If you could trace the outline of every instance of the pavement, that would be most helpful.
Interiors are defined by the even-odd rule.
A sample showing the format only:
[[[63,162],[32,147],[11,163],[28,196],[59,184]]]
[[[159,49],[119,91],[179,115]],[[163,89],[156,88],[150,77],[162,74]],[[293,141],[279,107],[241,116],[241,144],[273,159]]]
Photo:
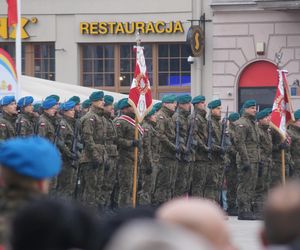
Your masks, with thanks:
[[[227,220],[230,230],[233,241],[237,247],[237,248],[241,250],[245,250],[262,249],[260,242],[259,236],[261,228],[262,228],[262,221],[250,221],[238,220],[237,217],[229,217],[229,219]]]

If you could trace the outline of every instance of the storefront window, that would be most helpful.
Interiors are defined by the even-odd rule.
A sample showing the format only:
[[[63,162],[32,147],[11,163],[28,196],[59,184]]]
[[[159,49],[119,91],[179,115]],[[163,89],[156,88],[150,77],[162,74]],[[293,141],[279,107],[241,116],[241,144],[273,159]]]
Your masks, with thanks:
[[[98,87],[102,87],[106,86],[107,87],[114,86],[115,66],[115,49],[114,45],[82,45],[82,76],[83,86]]]
[[[51,80],[55,80],[55,48],[54,44],[50,43],[46,43],[44,44],[35,44],[33,45],[34,55],[34,76],[39,78]]]
[[[190,66],[187,61],[188,55],[187,48],[186,50],[186,45],[182,44],[158,44],[158,80],[159,86],[181,87],[186,86],[191,86],[191,77]]]

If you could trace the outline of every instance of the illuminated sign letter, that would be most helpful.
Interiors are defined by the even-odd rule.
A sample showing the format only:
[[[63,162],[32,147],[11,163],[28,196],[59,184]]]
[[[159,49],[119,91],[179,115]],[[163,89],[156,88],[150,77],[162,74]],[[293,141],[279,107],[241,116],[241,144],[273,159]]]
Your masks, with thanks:
[[[157,33],[159,34],[164,33],[164,29],[165,23],[161,21],[159,21],[155,24],[156,32]],[[159,27],[163,26],[163,28],[162,29]]]
[[[145,34],[146,33],[147,34],[151,32],[151,33],[155,33],[154,25],[153,22],[149,22],[146,26]]]
[[[183,27],[181,21],[176,21],[175,26],[173,32],[174,33],[181,32],[179,33],[184,33]]]
[[[99,25],[99,33],[104,35],[105,34],[109,33],[108,32],[107,23],[103,22],[100,22]]]
[[[126,22],[125,25],[125,33],[128,34],[134,34],[135,32],[135,25],[132,23]],[[130,30],[129,28],[130,26]]]
[[[85,22],[81,22],[80,25],[80,33],[83,34],[89,34],[89,23]]]
[[[124,23],[120,22],[119,23],[118,22],[115,30],[115,34],[121,33],[122,34],[126,33],[125,32],[124,29],[123,24]]]
[[[2,37],[4,39],[8,39],[8,29],[7,22],[7,18],[3,17],[1,18],[0,19],[0,37]]]

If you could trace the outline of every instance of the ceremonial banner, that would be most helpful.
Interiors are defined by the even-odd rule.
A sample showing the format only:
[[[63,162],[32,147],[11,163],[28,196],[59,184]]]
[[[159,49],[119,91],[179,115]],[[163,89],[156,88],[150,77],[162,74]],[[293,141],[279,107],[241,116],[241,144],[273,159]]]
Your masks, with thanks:
[[[293,115],[292,103],[291,103],[288,85],[286,78],[286,74],[289,73],[285,70],[278,70],[279,78],[279,82],[272,110],[271,119],[271,123],[274,128],[278,131],[284,140],[286,139],[287,124],[292,120],[294,120]]]
[[[0,48],[0,97],[2,97],[6,95],[16,95],[17,87],[17,75],[14,62],[10,55],[4,50]]]
[[[138,122],[142,122],[142,121],[145,116],[150,110],[152,106],[152,98],[149,79],[143,50],[145,49],[139,45],[134,47],[136,55],[136,59],[134,77],[130,89],[128,101],[130,105],[134,108],[135,112]]]
[[[8,26],[12,26],[13,24],[17,24],[18,22],[17,4],[17,0],[7,0],[8,8]]]

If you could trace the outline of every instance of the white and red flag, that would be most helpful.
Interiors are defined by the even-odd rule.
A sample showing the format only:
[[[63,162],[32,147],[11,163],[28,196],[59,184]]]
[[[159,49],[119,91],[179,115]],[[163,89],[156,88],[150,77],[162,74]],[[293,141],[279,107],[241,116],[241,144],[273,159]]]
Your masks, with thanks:
[[[17,4],[17,0],[7,0],[8,8],[8,26],[13,26],[11,25],[16,24],[18,23],[18,19]]]
[[[272,110],[271,119],[271,123],[274,128],[278,131],[284,140],[287,139],[287,126],[293,119],[294,121],[292,103],[290,99],[289,89],[287,81],[286,76],[288,72],[285,70],[278,70],[279,78],[279,82]]]
[[[142,122],[143,119],[150,110],[152,106],[152,97],[149,78],[144,55],[144,48],[138,45],[133,48],[136,54],[136,59],[134,75],[129,94],[128,103],[134,108],[136,116],[139,122]]]

